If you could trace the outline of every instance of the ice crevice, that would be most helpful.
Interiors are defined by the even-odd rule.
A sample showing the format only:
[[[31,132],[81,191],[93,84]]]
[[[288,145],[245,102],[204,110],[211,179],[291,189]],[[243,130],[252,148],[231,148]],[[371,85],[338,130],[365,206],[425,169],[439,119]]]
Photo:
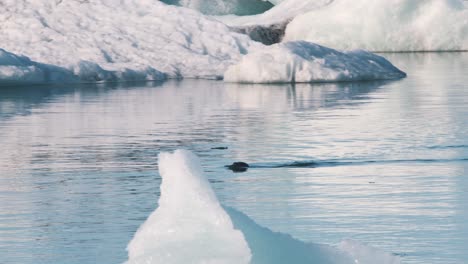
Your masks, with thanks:
[[[159,170],[162,177],[161,192],[157,208],[140,227],[128,245],[128,259],[126,264],[182,264],[189,263],[200,264],[204,263],[241,264],[282,264],[286,263],[303,264],[319,263],[324,264],[352,264],[356,263],[365,264],[399,264],[401,258],[352,240],[345,240],[336,246],[300,241],[287,234],[275,232],[259,225],[245,214],[233,208],[221,205],[204,174],[198,158],[191,152],[184,150],[177,150],[172,153],[160,153],[159,158]]]

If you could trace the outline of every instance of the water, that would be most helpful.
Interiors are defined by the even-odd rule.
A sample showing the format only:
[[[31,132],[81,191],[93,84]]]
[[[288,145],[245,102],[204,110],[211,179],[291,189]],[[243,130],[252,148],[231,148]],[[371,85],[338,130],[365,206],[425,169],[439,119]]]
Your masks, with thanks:
[[[430,53],[425,54],[385,54],[389,59],[408,73],[408,78],[400,81],[346,84],[256,85],[225,84],[221,82],[188,80],[179,82],[50,87],[0,87],[0,263],[120,263],[126,260],[125,248],[138,227],[155,208],[159,193],[160,178],[157,171],[157,153],[184,147],[200,155],[208,176],[221,201],[244,212],[260,224],[303,240],[335,244],[348,237],[403,256],[403,263],[420,264],[424,263],[451,264],[468,263],[468,172],[468,53]],[[253,167],[244,173],[233,173],[223,167],[235,161],[247,161]]]

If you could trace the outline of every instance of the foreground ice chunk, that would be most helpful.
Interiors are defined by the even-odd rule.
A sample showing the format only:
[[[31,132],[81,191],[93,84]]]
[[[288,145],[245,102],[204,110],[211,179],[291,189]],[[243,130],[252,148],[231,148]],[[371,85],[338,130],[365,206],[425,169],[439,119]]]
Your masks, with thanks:
[[[127,264],[248,264],[282,264],[286,263],[297,264],[358,264],[400,264],[400,258],[351,241],[345,241],[338,247],[303,242],[294,238],[290,235],[274,232],[257,224],[246,215],[232,208],[221,206],[203,173],[198,158],[190,152],[182,150],[178,150],[173,153],[162,153],[159,157],[159,169],[162,177],[161,194],[159,206],[139,229],[128,246],[129,259]]]
[[[373,51],[447,51],[468,50],[468,13],[467,2],[462,0],[355,0],[351,1],[345,0],[335,0],[328,6],[298,16],[287,26],[285,40],[289,41],[300,40],[312,41],[319,44],[340,49],[365,49]]]
[[[247,53],[250,46],[257,44],[244,35],[231,32],[229,28],[222,23],[207,17],[194,10],[167,5],[157,0],[124,0],[120,1],[108,0],[79,1],[73,0],[53,1],[45,0],[1,0],[0,13],[1,48],[18,55],[24,55],[37,62],[55,65],[67,69],[78,75],[86,74],[96,81],[159,80],[161,71],[171,77],[220,78],[228,66],[238,60],[242,54]],[[112,71],[111,75],[101,74]]]
[[[188,263],[245,264],[250,262],[251,254],[243,234],[234,228],[230,218],[221,206],[203,173],[198,158],[188,151],[179,150],[172,153],[162,153],[159,157],[159,169],[162,176],[161,195],[158,208],[140,228],[128,246],[129,259],[128,264],[144,263],[149,264],[184,264]]]
[[[350,51],[342,52],[304,41],[277,44],[245,55],[238,64],[229,67],[224,76],[224,80],[228,82],[255,83],[279,83],[312,82],[355,81],[370,80],[383,80],[403,78],[407,75],[394,66],[388,61],[382,57],[362,50]]]

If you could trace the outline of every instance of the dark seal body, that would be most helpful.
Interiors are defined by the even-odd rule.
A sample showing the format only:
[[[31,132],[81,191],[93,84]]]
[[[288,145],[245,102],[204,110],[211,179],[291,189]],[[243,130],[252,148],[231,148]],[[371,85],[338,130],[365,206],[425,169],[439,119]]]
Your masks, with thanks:
[[[250,167],[247,163],[243,162],[234,162],[233,164],[229,165],[226,166],[226,167],[234,172],[245,172]]]

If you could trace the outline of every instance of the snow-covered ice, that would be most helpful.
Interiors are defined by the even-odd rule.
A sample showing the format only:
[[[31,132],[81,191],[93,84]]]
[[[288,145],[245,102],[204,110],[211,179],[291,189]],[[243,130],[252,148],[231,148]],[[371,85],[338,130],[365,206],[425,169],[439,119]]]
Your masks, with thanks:
[[[95,81],[137,80],[160,80],[166,74],[170,77],[220,78],[227,67],[235,62],[253,46],[259,45],[244,35],[231,32],[227,26],[216,20],[205,16],[194,10],[168,5],[156,0],[124,0],[120,1],[104,0],[79,1],[73,0],[51,1],[37,0],[2,0],[0,7],[0,30],[2,37],[0,48],[17,55],[26,56],[35,61],[65,68],[80,76],[86,71],[110,72],[113,74],[95,74]]]
[[[281,43],[267,47],[244,56],[238,64],[229,67],[224,76],[224,80],[228,82],[257,83],[279,83],[312,82],[351,81],[374,80],[396,79],[405,77],[407,75],[394,66],[388,61],[382,57],[363,50],[349,51],[342,52],[304,41]]]
[[[189,263],[200,264],[204,263],[237,264],[276,264],[293,263],[350,264],[358,263],[365,264],[400,264],[400,258],[354,241],[346,240],[336,247],[300,241],[287,234],[277,233],[259,225],[243,213],[232,208],[222,207],[208,181],[204,176],[199,160],[194,154],[185,150],[177,150],[173,153],[162,153],[159,157],[159,168],[162,179],[159,207],[151,214],[145,223],[141,226],[128,246],[129,259],[126,264],[170,264]]]
[[[298,16],[287,26],[285,40],[289,41],[298,40],[304,40],[339,49],[365,49],[373,51],[445,51],[468,50],[468,9],[466,1],[460,0],[365,0],[336,0],[327,6]]]

